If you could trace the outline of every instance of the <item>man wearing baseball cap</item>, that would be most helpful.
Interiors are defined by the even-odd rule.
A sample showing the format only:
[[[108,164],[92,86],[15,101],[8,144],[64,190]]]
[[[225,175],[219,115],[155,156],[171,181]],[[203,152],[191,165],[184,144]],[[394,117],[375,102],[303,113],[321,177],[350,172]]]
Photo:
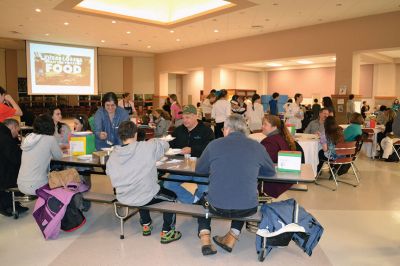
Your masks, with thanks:
[[[182,149],[182,154],[189,154],[193,157],[200,157],[203,151],[211,140],[215,139],[213,131],[199,120],[197,120],[197,110],[195,106],[191,105],[187,105],[182,108],[183,120],[183,124],[175,128],[174,132],[171,135],[176,138],[169,143],[171,148],[178,148]],[[197,201],[207,190],[207,185],[198,185],[195,196],[180,185],[185,181],[194,181],[207,182],[208,178],[201,177],[170,175],[170,178],[182,180],[183,182],[165,181],[164,183],[164,187],[175,192],[179,201],[190,204]]]

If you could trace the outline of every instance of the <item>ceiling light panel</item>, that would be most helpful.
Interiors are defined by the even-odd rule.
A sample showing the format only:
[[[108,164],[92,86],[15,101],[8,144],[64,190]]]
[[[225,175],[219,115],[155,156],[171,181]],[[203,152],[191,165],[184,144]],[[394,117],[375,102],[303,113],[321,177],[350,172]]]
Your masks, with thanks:
[[[79,9],[91,10],[100,13],[109,13],[134,18],[166,24],[175,22],[190,17],[220,9],[235,6],[231,3],[223,0],[172,0],[168,1],[152,0],[133,0],[127,1],[117,0],[84,0],[75,7]]]

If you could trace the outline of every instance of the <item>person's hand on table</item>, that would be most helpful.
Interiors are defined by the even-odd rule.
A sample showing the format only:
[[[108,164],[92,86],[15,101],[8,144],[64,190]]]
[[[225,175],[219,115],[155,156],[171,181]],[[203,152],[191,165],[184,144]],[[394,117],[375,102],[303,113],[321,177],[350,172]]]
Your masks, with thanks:
[[[106,132],[100,132],[99,137],[101,140],[106,140],[108,136]]]
[[[182,148],[182,149],[181,153],[184,154],[191,154],[191,147],[186,147]]]

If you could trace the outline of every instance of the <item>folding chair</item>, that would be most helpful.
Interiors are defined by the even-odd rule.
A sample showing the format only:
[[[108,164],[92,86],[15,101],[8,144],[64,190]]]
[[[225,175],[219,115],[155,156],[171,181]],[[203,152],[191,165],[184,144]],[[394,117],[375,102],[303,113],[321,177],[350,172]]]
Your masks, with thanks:
[[[396,155],[400,162],[400,154],[399,156],[400,150],[400,140],[398,141],[393,143],[393,149]]]
[[[355,163],[355,162],[359,155],[361,151],[363,143],[363,137],[364,136],[360,135],[358,136],[357,136],[355,140],[356,142],[356,149],[355,153],[353,157],[353,164],[354,168],[358,173],[360,172],[357,167]]]
[[[368,128],[364,128],[363,130],[362,128],[363,136],[363,143],[371,143],[371,148],[370,150],[372,160],[373,158],[374,160],[375,156],[376,147],[374,147],[374,141],[375,133],[373,129]]]
[[[327,161],[324,161],[324,164],[327,164],[331,173],[331,174],[336,186],[333,190],[334,192],[338,186],[338,182],[346,183],[355,187],[359,185],[359,180],[358,175],[353,163],[356,158],[356,151],[357,149],[356,144],[356,140],[351,142],[345,142],[336,144],[335,149],[335,153],[339,156],[345,156],[332,160],[330,154]],[[356,178],[357,184],[353,184],[349,183],[339,180],[337,174],[340,168],[344,165],[347,165],[350,164]],[[317,175],[315,183],[318,185],[320,184],[317,181],[320,176],[321,171],[322,167],[321,168]],[[334,166],[339,166],[335,171],[333,168]]]

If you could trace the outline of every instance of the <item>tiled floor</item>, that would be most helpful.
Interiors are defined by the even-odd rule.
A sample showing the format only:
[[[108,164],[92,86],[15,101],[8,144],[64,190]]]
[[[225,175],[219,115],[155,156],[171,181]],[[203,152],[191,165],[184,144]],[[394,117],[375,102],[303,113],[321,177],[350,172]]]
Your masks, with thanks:
[[[190,265],[262,265],[257,260],[254,241],[254,235],[244,230],[235,248],[231,254],[218,249],[218,254],[210,257],[202,257],[198,240],[196,236],[196,220],[190,217],[178,215],[177,227],[183,234],[182,240],[166,245],[160,245],[158,233],[161,227],[162,218],[160,214],[152,214],[155,227],[154,234],[149,237],[142,237],[137,216],[126,222],[126,240],[119,240],[119,224],[113,213],[112,206],[94,203],[92,208],[86,215],[88,222],[82,229],[73,233],[62,233],[57,240],[45,241],[31,215],[31,211],[17,220],[0,216],[0,265],[7,265]],[[310,258],[293,244],[286,248],[274,249],[264,262],[265,265],[400,265],[400,164],[375,161],[361,157],[357,163],[362,177],[360,186],[356,188],[341,183],[338,190],[334,192],[322,186],[310,185],[308,193],[291,191],[283,195],[282,199],[293,197],[319,220],[325,229],[323,237]],[[95,176],[93,180],[95,190],[110,191],[109,182],[103,177]],[[228,221],[213,221],[213,234],[224,234],[228,227]],[[33,203],[29,203],[29,207],[33,208]]]

